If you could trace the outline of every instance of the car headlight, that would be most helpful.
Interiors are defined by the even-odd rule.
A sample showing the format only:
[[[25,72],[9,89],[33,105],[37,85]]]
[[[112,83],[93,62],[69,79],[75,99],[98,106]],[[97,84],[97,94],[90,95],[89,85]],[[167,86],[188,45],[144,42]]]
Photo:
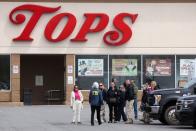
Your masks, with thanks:
[[[194,100],[184,100],[183,102],[183,106],[184,108],[188,108],[190,104],[194,103]]]
[[[155,97],[155,104],[153,105],[159,105],[159,104],[161,100],[161,95],[154,95]]]

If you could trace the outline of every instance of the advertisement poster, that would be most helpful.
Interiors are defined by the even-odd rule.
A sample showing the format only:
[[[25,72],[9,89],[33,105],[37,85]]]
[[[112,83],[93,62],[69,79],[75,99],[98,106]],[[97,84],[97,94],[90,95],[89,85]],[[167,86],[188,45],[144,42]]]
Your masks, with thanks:
[[[137,69],[138,71],[137,63],[137,59],[112,59],[112,76],[137,76]]]
[[[78,76],[103,76],[104,69],[103,60],[104,59],[78,59]]]
[[[146,75],[149,76],[171,76],[171,59],[146,59]]]
[[[180,76],[189,76],[190,74],[194,74],[195,65],[194,62],[195,64],[195,59],[180,59]]]

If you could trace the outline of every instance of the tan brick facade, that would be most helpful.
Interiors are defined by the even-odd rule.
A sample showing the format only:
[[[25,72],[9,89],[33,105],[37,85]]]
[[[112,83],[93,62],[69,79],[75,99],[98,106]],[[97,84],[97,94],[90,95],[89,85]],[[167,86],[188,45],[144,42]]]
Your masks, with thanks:
[[[16,54],[12,54],[11,56],[10,54],[10,84],[11,82],[10,90],[6,91],[1,91],[0,94],[0,104],[5,104],[5,102],[9,102],[6,104],[14,103],[14,105],[21,105],[20,100],[20,96],[21,98],[20,93],[20,55]],[[13,73],[12,70],[13,66],[18,66],[19,72],[17,73]]]
[[[10,100],[11,91],[1,91],[0,94],[0,102],[10,102],[11,98]]]
[[[14,102],[20,102],[20,55],[16,55],[15,54],[11,55],[11,86],[12,84],[11,89],[11,101]],[[19,72],[14,74],[12,71],[13,66],[18,66],[19,68]]]
[[[66,83],[66,88],[65,86],[66,90],[65,89],[66,93],[66,96],[65,101],[66,99],[65,103],[68,104],[70,104],[71,90],[72,92],[74,84],[75,78],[75,74],[74,76],[75,72],[75,55],[66,55],[65,59],[66,57],[65,63],[66,69],[65,73]],[[72,77],[73,79],[73,84],[68,84],[68,77]],[[68,73],[68,66],[72,66],[73,68],[73,69],[72,73]]]

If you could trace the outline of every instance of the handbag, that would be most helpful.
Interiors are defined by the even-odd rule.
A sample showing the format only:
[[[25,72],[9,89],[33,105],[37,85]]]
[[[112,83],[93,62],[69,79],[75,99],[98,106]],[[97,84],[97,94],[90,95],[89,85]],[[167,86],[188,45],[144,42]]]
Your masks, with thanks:
[[[116,103],[117,101],[117,99],[115,98],[109,98],[109,102],[112,103]]]

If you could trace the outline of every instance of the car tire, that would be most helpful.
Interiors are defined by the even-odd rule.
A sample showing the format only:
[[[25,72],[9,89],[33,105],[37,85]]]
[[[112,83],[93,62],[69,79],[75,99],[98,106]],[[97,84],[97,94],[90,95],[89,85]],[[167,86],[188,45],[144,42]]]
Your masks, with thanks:
[[[166,124],[171,125],[175,125],[179,124],[179,122],[176,117],[175,114],[175,112],[176,106],[171,106],[167,107],[166,111],[165,109],[164,117]]]

